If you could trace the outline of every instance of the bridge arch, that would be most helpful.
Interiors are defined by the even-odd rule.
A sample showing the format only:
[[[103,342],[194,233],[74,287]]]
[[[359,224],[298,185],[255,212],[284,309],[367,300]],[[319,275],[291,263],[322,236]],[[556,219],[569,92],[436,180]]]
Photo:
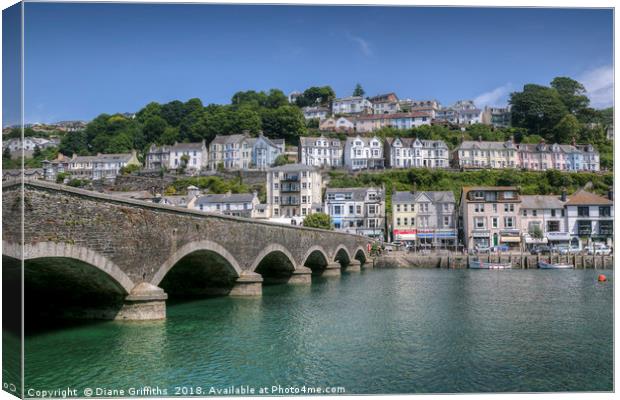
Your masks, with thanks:
[[[330,262],[331,259],[329,258],[328,253],[322,246],[318,245],[314,245],[308,249],[306,253],[303,258],[302,265],[307,267],[314,271],[317,270],[321,270],[325,269]]]
[[[25,245],[23,251],[23,256],[24,260],[30,260],[48,258],[58,258],[73,259],[92,266],[101,271],[113,279],[118,286],[122,288],[125,294],[129,294],[134,285],[133,281],[114,263],[104,256],[92,250],[85,247],[68,243],[48,241]],[[18,260],[22,259],[21,247],[17,244],[3,241],[3,254]]]
[[[235,257],[222,246],[212,241],[206,240],[191,242],[186,244],[174,252],[164,263],[153,277],[151,280],[151,284],[158,286],[173,266],[177,264],[180,260],[194,252],[203,251],[209,251],[217,254],[226,260],[234,271],[234,273],[238,278],[241,274],[242,270]]]
[[[265,283],[282,283],[288,281],[293,272],[299,268],[294,257],[287,248],[279,244],[271,244],[266,247],[255,257],[249,270],[262,275]]]
[[[355,251],[354,254],[354,258],[359,261],[363,264],[367,262],[368,256],[366,251],[363,246],[359,246]]]
[[[344,245],[340,244],[336,249],[333,254],[331,260],[342,263],[343,264],[348,264],[353,259],[350,254],[349,250]]]

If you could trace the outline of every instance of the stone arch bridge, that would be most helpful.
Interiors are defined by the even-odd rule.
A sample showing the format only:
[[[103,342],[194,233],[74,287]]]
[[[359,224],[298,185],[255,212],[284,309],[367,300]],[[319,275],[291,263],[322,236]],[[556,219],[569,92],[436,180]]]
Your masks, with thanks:
[[[363,266],[372,266],[367,249],[372,240],[366,237],[309,228],[281,225],[250,219],[211,214],[176,207],[159,205],[38,181],[26,181],[23,186],[18,182],[3,184],[3,279],[6,289],[19,287],[23,259],[24,295],[26,313],[33,307],[44,313],[61,312],[72,317],[133,320],[165,318],[165,302],[168,296],[183,297],[218,295],[252,296],[261,295],[263,282],[307,284],[311,282],[311,275],[338,276],[342,269],[358,270]],[[22,235],[22,207],[24,211]]]

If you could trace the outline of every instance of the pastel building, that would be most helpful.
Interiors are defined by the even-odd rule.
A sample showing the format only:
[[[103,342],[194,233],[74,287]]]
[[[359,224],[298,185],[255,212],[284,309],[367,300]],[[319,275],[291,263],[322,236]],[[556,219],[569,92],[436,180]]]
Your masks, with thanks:
[[[332,102],[332,114],[353,114],[372,113],[373,108],[371,102],[361,96],[351,96],[343,98],[335,99]]]
[[[320,122],[319,127],[321,131],[346,132],[354,132],[356,125],[354,119],[345,117],[330,117]]]
[[[399,100],[395,93],[384,94],[375,96],[368,99],[372,105],[373,113],[376,114],[392,114],[400,112],[400,105]]]
[[[614,218],[613,195],[613,191],[609,192],[607,198],[582,190],[580,190],[574,194],[569,196],[565,204],[566,210],[566,219],[567,229],[570,235],[572,246],[585,245],[598,242],[613,245],[613,224]]]
[[[517,187],[506,186],[498,187],[462,187],[460,202],[461,236],[464,244],[467,249],[485,248],[504,245],[513,250],[518,250],[521,245],[521,229],[520,216],[521,198]]]
[[[344,151],[344,165],[352,170],[384,168],[383,142],[376,136],[367,138],[358,135],[354,137],[349,137],[346,139]]]
[[[570,237],[567,229],[565,211],[565,205],[566,199],[565,195],[561,196],[549,195],[521,195],[520,218],[520,224],[523,240],[523,244],[527,248],[540,244],[558,245],[559,244],[568,244]]]
[[[258,197],[256,192],[252,193],[242,193],[234,194],[229,192],[224,194],[208,194],[197,197],[192,204],[193,209],[206,212],[217,213],[225,215],[249,218],[254,217],[256,207],[259,203]]]
[[[501,142],[483,141],[479,139],[478,141],[464,141],[453,151],[455,166],[463,168],[518,168],[520,164],[519,162],[518,149],[512,140]]]
[[[395,241],[408,242],[417,247],[451,247],[457,245],[456,214],[456,208],[454,194],[450,191],[417,191],[415,192],[395,192],[392,196],[392,234]]]
[[[245,169],[249,168],[252,158],[252,149],[251,145],[248,141],[250,135],[244,134],[235,134],[231,135],[218,135],[213,139],[209,145],[209,169],[215,170],[221,166],[223,169]]]
[[[383,188],[371,187],[369,188],[327,188],[325,196],[325,205],[324,210],[330,216],[334,229],[344,232],[378,238],[384,238],[385,226],[385,198]]]

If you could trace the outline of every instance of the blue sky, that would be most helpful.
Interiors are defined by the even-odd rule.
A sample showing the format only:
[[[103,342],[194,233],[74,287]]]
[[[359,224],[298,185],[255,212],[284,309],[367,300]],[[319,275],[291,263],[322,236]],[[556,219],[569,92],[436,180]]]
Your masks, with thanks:
[[[250,6],[110,4],[59,4],[25,3],[25,94],[26,122],[49,122],[70,119],[90,119],[101,113],[136,111],[151,101],[164,102],[198,97],[205,103],[228,103],[232,95],[239,90],[280,88],[286,93],[316,85],[331,85],[339,96],[350,95],[356,82],[361,82],[368,95],[394,91],[402,98],[426,99],[434,98],[447,105],[461,98],[475,99],[482,105],[505,104],[509,92],[521,89],[524,83],[548,84],[553,77],[562,75],[581,79],[590,91],[594,106],[610,106],[612,101],[613,61],[612,10],[352,7]],[[15,114],[5,108],[4,126]]]

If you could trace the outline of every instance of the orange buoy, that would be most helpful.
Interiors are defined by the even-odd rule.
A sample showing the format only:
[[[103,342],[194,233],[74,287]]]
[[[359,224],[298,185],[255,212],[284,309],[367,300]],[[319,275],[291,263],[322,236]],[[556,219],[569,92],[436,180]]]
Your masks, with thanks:
[[[598,277],[598,281],[600,282],[604,282],[608,280],[607,279],[605,275],[604,274],[600,274]]]

